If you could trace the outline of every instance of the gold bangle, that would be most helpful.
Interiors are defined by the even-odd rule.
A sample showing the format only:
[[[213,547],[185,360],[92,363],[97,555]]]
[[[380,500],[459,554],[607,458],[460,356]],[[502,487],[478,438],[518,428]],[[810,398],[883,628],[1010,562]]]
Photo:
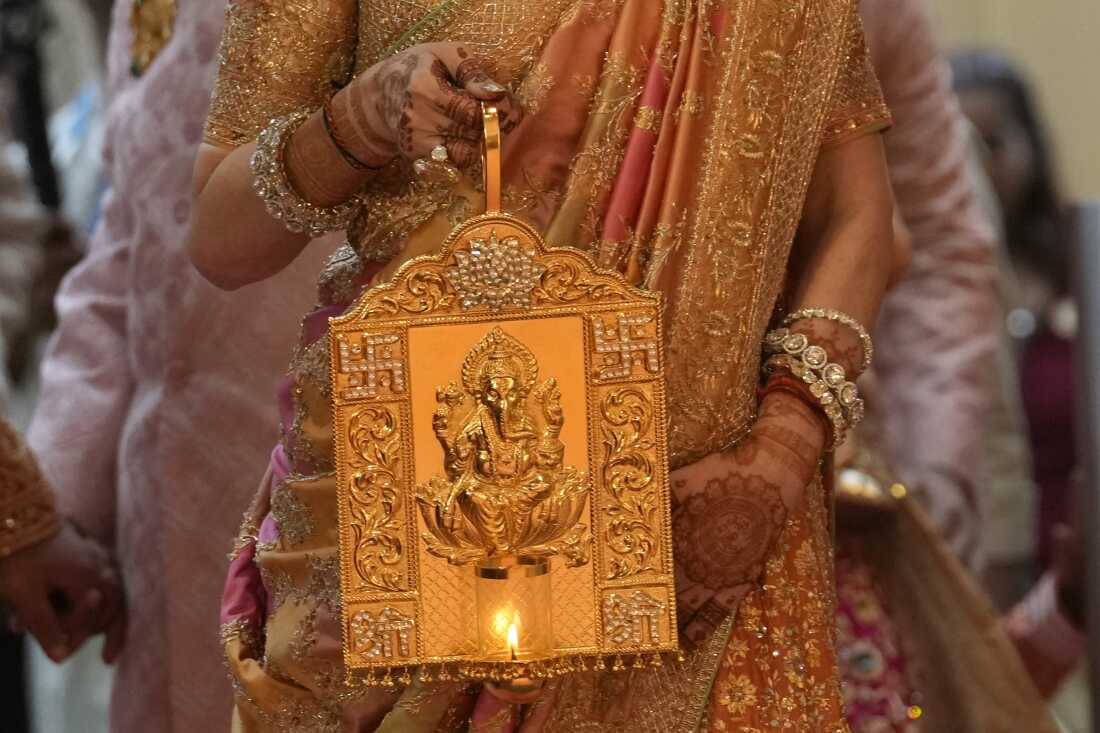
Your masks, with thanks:
[[[852,317],[838,310],[819,308],[802,308],[786,316],[782,322],[782,327],[789,327],[798,320],[823,319],[839,323],[853,330],[859,338],[863,347],[863,362],[860,369],[861,373],[869,368],[872,362],[874,353],[873,340],[865,327]]]
[[[362,205],[359,196],[333,207],[324,207],[313,204],[301,196],[293,187],[288,178],[285,165],[285,147],[291,136],[310,116],[309,112],[299,111],[272,120],[268,127],[259,135],[256,147],[250,161],[250,166],[255,178],[252,186],[263,201],[268,212],[272,217],[284,223],[288,230],[297,233],[307,233],[312,237],[318,237],[330,232],[346,229]]]

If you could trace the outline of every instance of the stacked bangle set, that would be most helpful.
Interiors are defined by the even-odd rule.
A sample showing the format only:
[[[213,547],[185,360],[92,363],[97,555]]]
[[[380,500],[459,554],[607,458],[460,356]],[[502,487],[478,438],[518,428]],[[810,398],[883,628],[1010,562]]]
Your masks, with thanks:
[[[874,352],[869,334],[857,321],[838,311],[827,309],[805,309],[793,313],[784,320],[782,325],[767,334],[764,341],[764,377],[765,381],[780,373],[787,373],[806,385],[808,393],[826,415],[832,427],[832,448],[841,445],[847,433],[863,419],[865,406],[854,381],[849,380],[844,367],[831,359],[825,348],[813,343],[807,335],[791,331],[790,327],[800,320],[823,319],[837,322],[855,331],[863,345],[864,360],[861,371],[868,367]]]

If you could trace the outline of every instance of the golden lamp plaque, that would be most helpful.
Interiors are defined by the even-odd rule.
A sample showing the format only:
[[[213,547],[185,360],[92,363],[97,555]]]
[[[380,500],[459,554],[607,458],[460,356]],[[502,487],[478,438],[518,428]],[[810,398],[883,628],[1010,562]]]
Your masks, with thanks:
[[[331,368],[338,489],[344,661],[350,674],[375,685],[419,674],[424,678],[509,680],[552,676],[570,671],[660,663],[660,653],[677,650],[660,303],[659,295],[630,286],[619,273],[600,270],[577,250],[548,248],[529,225],[500,211],[499,136],[495,110],[487,109],[485,163],[488,213],[459,225],[436,254],[407,262],[388,284],[367,290],[345,315],[331,320]]]

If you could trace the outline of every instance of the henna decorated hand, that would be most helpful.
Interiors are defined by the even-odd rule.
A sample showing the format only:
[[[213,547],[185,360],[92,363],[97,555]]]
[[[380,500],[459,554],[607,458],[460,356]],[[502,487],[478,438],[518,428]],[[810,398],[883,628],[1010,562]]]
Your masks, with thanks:
[[[410,160],[428,157],[435,146],[445,146],[453,163],[461,168],[473,163],[479,158],[483,127],[480,102],[494,103],[500,112],[503,129],[508,130],[517,124],[522,114],[505,87],[489,76],[486,65],[460,44],[433,43],[415,46],[377,64],[364,72],[334,98],[332,106],[335,123],[346,137],[351,153],[368,165],[381,167],[398,155]]]
[[[730,452],[713,455],[675,472],[672,477],[676,504],[673,511],[673,533],[678,603],[684,638],[693,645],[706,639],[757,582],[789,512],[798,511],[802,504],[805,490],[814,477],[826,440],[825,425],[814,409],[792,394],[779,392],[766,395],[754,430]]]

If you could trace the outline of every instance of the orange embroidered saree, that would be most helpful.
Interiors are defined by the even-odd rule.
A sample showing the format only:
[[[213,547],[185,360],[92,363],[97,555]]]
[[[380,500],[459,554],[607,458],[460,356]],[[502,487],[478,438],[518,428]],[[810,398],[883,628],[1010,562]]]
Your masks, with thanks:
[[[675,468],[736,443],[754,422],[761,342],[787,274],[787,260],[818,150],[884,128],[889,119],[867,60],[858,16],[851,0],[516,0],[431,3],[427,0],[237,0],[231,7],[207,141],[230,146],[249,142],[275,116],[318,105],[326,90],[380,59],[401,40],[462,42],[495,66],[495,78],[509,82],[528,114],[505,142],[505,208],[531,221],[552,245],[578,247],[666,297],[671,452]],[[307,317],[283,396],[285,434],[237,545],[222,611],[227,654],[238,692],[237,725],[243,731],[546,731],[846,731],[836,669],[828,501],[819,484],[810,489],[805,509],[789,517],[760,585],[704,645],[661,667],[575,674],[550,685],[539,703],[520,710],[448,680],[395,680],[391,688],[346,687],[339,652],[335,495],[327,371],[326,318],[342,311],[362,288],[390,276],[403,261],[437,247],[453,224],[482,207],[474,172],[451,188],[416,182],[410,171],[397,165],[369,185],[366,204],[322,276],[319,310]],[[696,588],[678,599],[688,612],[704,605],[710,595]],[[705,544],[710,530],[701,525],[692,534]]]

